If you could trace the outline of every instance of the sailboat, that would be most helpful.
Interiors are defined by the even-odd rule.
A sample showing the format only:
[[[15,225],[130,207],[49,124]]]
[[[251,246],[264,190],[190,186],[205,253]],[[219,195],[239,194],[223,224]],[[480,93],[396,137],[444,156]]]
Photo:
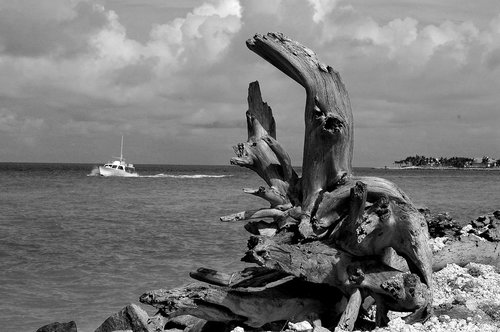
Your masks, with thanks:
[[[138,175],[133,164],[127,164],[123,156],[123,135],[121,138],[121,144],[120,155],[119,160],[115,160],[107,163],[102,166],[99,166],[99,174],[102,176],[106,176],[129,177],[137,177]]]

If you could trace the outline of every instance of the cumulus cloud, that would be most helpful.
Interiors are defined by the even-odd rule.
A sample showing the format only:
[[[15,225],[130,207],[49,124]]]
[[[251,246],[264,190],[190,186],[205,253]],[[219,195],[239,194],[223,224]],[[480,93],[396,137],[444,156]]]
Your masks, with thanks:
[[[45,60],[45,73],[40,70],[35,71],[35,79],[38,74],[44,80],[52,80],[55,84],[58,74],[73,75],[72,80],[81,84],[85,81],[100,87],[95,92],[102,91],[102,84],[111,84],[114,80],[108,80],[110,75],[116,76],[118,71],[135,71],[139,67],[147,70],[165,70],[169,73],[185,66],[189,67],[200,63],[206,65],[216,61],[218,57],[229,45],[232,35],[238,31],[241,25],[239,20],[241,9],[237,0],[223,0],[213,3],[205,3],[194,9],[184,18],[179,18],[168,24],[157,25],[151,30],[150,40],[143,44],[128,37],[126,29],[121,23],[116,12],[90,2],[60,1],[53,4],[62,14],[55,16],[50,10],[44,18],[44,12],[34,17],[24,15],[27,5],[38,7],[44,2],[24,0],[0,11],[1,15],[11,20],[0,20],[7,29],[0,29],[0,59],[7,63],[16,63],[20,69]],[[55,56],[60,54],[67,55],[64,59]],[[65,66],[72,67],[71,72],[63,73],[70,69]],[[60,85],[66,88],[67,81]]]
[[[499,83],[498,70],[500,63],[500,13],[495,13],[487,20],[458,19],[453,16],[438,20],[427,20],[422,16],[403,14],[381,16],[357,9],[355,2],[315,0],[204,0],[169,21],[146,22],[142,25],[149,33],[142,39],[132,39],[128,21],[119,15],[122,3],[96,0],[0,1],[0,101],[8,99],[16,108],[3,109],[0,132],[12,134],[7,128],[28,128],[43,135],[79,135],[83,137],[105,136],[114,131],[132,132],[143,137],[165,138],[187,142],[209,150],[220,144],[219,151],[235,143],[234,137],[244,136],[240,128],[230,131],[234,127],[243,127],[247,82],[259,79],[264,97],[272,105],[279,127],[289,128],[278,135],[298,161],[301,149],[302,124],[297,121],[303,111],[304,97],[302,88],[244,47],[244,41],[255,33],[281,31],[313,49],[323,61],[340,71],[350,92],[360,139],[366,138],[370,128],[386,128],[385,133],[398,134],[402,123],[412,123],[408,133],[418,134],[425,126],[444,125],[447,120],[474,110],[478,124],[490,126],[499,101],[494,90]],[[214,140],[207,148],[206,136]],[[157,10],[165,10],[163,3]]]
[[[355,50],[360,52],[364,56],[371,56],[379,58],[387,62],[393,62],[404,65],[409,66],[409,69],[416,70],[424,69],[434,56],[445,56],[455,64],[464,65],[469,61],[470,48],[474,46],[481,41],[481,31],[470,21],[457,23],[447,20],[437,25],[432,24],[422,25],[417,19],[410,17],[396,18],[384,24],[377,22],[374,18],[362,15],[353,7],[345,6],[334,12],[329,16],[329,20],[325,20],[322,33],[322,39],[328,44],[333,44],[340,40],[348,40],[352,42]]]
[[[323,21],[325,17],[331,13],[334,10],[337,5],[338,1],[334,0],[308,0],[308,2],[312,5],[314,9],[314,13],[312,18],[314,22],[319,23],[317,22]]]
[[[20,1],[0,1],[0,50],[3,55],[28,57],[55,56],[70,56],[85,51],[88,37],[101,29],[106,22],[106,18],[100,13],[96,11],[91,3],[60,0],[50,1],[22,0]]]

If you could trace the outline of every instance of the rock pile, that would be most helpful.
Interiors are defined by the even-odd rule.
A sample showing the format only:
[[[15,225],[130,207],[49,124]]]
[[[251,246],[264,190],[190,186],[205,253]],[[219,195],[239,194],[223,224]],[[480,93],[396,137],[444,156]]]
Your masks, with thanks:
[[[431,236],[432,238],[445,237],[452,237],[464,234],[473,234],[489,241],[496,242],[500,242],[500,210],[498,210],[488,214],[480,216],[474,220],[470,221],[467,225],[463,226],[451,216],[448,212],[432,215],[429,210],[425,208],[418,209],[426,218]]]
[[[463,228],[462,231],[474,234],[485,239],[489,241],[496,242],[500,242],[500,209],[494,212],[486,215],[481,216],[474,220],[470,222],[470,224]]]
[[[399,317],[393,315],[388,327],[374,329],[373,332],[394,332],[461,331],[492,332],[500,330],[500,274],[496,273],[493,266],[471,263],[461,267],[455,264],[451,264],[433,275],[435,289],[433,307],[436,315],[423,324],[408,325]]]

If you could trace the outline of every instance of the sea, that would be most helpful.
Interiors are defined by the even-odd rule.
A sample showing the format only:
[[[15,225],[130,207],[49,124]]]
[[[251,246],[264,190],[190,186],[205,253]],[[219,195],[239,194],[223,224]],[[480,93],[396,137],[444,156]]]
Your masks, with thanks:
[[[147,291],[162,288],[171,289],[191,282],[189,272],[203,266],[225,272],[233,272],[248,266],[240,261],[245,251],[249,234],[245,231],[243,222],[225,223],[218,220],[222,216],[248,209],[266,207],[266,202],[256,197],[243,193],[242,188],[257,188],[265,183],[256,175],[247,169],[231,166],[135,165],[140,177],[133,178],[103,177],[95,176],[95,164],[78,164],[0,163],[0,332],[34,332],[40,327],[49,323],[75,321],[79,332],[93,332],[104,320],[130,303],[138,304],[150,314],[154,314],[154,309],[139,303],[139,296]],[[355,175],[383,177],[396,183],[419,206],[426,206],[434,213],[449,212],[454,218],[465,223],[477,217],[500,209],[500,170],[487,171],[471,170],[416,170],[356,168]]]

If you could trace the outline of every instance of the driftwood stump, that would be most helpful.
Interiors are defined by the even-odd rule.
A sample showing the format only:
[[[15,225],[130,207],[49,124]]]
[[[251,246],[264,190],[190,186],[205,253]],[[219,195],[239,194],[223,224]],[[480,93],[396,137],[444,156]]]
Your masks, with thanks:
[[[270,206],[257,210],[245,211],[222,217],[222,221],[250,220],[244,227],[252,234],[243,260],[261,266],[229,275],[203,268],[190,275],[209,284],[196,284],[173,290],[149,292],[141,297],[141,301],[155,306],[168,317],[189,314],[209,320],[238,323],[253,327],[259,327],[277,320],[292,321],[317,316],[333,325],[343,329],[352,330],[359,315],[363,312],[362,302],[371,297],[376,303],[376,323],[381,326],[388,323],[387,310],[410,312],[406,322],[424,321],[431,314],[432,290],[431,280],[432,261],[427,224],[423,216],[404,193],[389,181],[377,178],[353,176],[351,163],[353,150],[353,119],[348,93],[338,73],[320,62],[313,51],[281,34],[255,35],[246,43],[249,48],[304,87],[306,91],[304,148],[301,176],[297,174],[287,153],[277,140],[276,127],[271,108],[263,102],[258,82],[251,83],[249,89],[247,119],[248,140],[233,147],[237,156],[231,159],[232,164],[248,168],[256,172],[268,186],[243,191],[262,198],[268,202]],[[409,271],[403,271],[392,266],[400,258]]]

